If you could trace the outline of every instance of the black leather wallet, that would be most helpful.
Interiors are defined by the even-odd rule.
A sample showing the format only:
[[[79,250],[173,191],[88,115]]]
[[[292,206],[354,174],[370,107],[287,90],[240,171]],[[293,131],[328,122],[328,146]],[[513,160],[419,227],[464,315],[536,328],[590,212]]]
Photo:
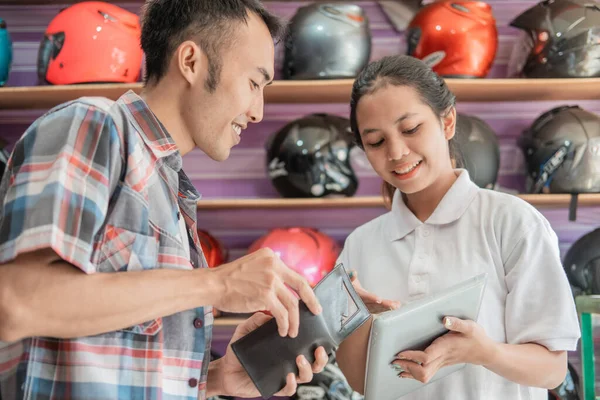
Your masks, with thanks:
[[[231,344],[232,349],[264,399],[269,398],[285,387],[287,374],[291,373],[297,374],[296,357],[302,353],[311,364],[315,361],[314,352],[319,346],[323,346],[329,355],[338,348],[342,341],[369,319],[370,313],[354,289],[342,263],[338,265],[316,285],[314,291],[323,309],[321,315],[314,315],[301,300],[299,304],[300,308],[299,331],[296,338],[280,337],[275,318]]]

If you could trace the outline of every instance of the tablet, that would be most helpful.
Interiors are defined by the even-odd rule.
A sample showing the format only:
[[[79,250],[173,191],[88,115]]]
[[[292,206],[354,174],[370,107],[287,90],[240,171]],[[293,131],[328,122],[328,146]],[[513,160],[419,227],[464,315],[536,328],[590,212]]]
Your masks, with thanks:
[[[407,350],[423,350],[434,340],[449,331],[443,326],[443,318],[448,315],[464,319],[477,320],[487,278],[487,274],[483,273],[437,293],[424,297],[403,305],[398,309],[374,315],[369,341],[365,382],[365,399],[396,400],[407,394],[426,385],[414,379],[402,379],[390,365],[397,353]],[[465,363],[441,368],[428,383],[433,382],[463,368]]]

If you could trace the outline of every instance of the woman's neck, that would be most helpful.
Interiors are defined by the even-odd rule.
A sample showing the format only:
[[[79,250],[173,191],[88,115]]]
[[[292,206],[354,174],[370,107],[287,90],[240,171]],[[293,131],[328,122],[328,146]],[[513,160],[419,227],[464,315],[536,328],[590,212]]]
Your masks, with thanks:
[[[452,169],[442,175],[431,185],[425,189],[419,192],[410,194],[403,194],[403,199],[406,205],[421,222],[425,222],[433,213],[441,201],[444,196],[455,182],[457,178],[456,172]]]

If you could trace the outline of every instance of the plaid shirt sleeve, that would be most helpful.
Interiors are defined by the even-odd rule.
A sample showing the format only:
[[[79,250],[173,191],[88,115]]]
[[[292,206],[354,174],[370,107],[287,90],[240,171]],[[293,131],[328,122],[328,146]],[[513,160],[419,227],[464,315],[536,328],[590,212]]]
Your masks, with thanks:
[[[120,134],[113,120],[101,106],[79,100],[58,107],[36,121],[16,144],[11,155],[0,188],[0,198],[4,198],[0,220],[0,263],[11,261],[20,254],[44,248],[51,248],[64,260],[76,266],[86,273],[93,273],[97,269],[91,262],[94,238],[104,222],[110,198],[118,182],[123,164]]]

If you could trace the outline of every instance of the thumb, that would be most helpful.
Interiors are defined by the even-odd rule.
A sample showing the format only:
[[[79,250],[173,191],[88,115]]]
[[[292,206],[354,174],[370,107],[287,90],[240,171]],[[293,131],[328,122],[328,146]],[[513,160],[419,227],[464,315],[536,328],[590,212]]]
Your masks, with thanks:
[[[455,317],[448,317],[448,316],[444,318],[444,326],[451,331],[467,334],[471,333],[473,328],[472,321],[467,320],[463,320]]]
[[[265,313],[257,312],[250,317],[239,325],[236,329],[234,336],[238,338],[242,337],[255,330],[273,318]]]

